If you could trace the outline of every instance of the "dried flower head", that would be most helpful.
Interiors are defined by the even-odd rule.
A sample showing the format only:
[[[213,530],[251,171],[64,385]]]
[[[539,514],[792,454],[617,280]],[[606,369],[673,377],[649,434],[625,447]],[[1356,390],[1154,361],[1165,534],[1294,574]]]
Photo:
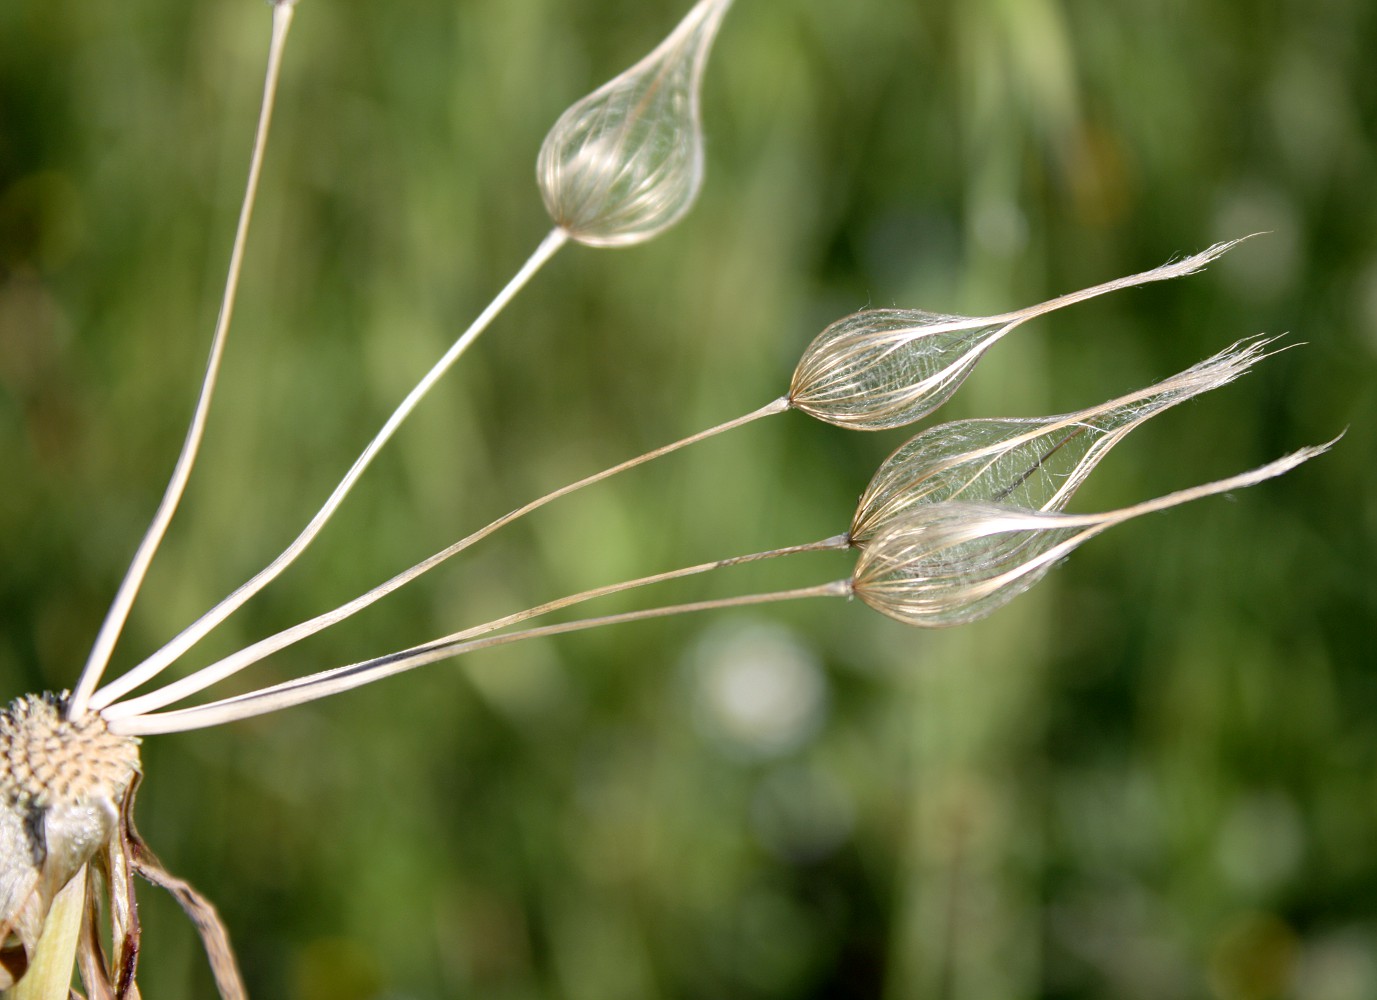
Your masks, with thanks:
[[[71,721],[64,717],[65,696],[49,694],[19,698],[0,714],[0,906],[0,990],[13,986],[26,973],[55,896],[114,836],[122,804],[139,768],[138,739],[111,733],[102,718],[92,712]]]
[[[578,242],[598,246],[626,246],[650,239],[682,217],[694,202],[702,183],[704,155],[699,105],[702,75],[713,40],[731,0],[701,0],[667,38],[643,60],[567,109],[548,134],[539,153],[536,176],[548,211],[557,226]]]
[[[1106,454],[1133,429],[1160,412],[1204,392],[1230,383],[1264,357],[1270,340],[1256,339],[1237,343],[1189,369],[1146,388],[1080,411],[1056,416],[1018,419],[970,419],[945,423],[923,431],[899,447],[881,465],[862,494],[851,525],[850,539],[861,546],[912,508],[952,500],[992,502],[1036,510],[1061,510]]]
[[[955,501],[916,507],[895,521],[862,550],[852,581],[852,593],[871,607],[905,623],[928,627],[943,627],[971,622],[987,615],[1036,583],[1048,569],[1089,538],[1123,521],[1202,497],[1248,486],[1280,475],[1329,449],[1334,442],[1307,448],[1249,472],[1106,513],[1079,515],[1027,510],[998,504]]]
[[[788,400],[793,407],[831,424],[862,430],[881,430],[905,425],[925,417],[952,396],[988,349],[1027,320],[1077,302],[1116,290],[1193,273],[1241,241],[1235,240],[1210,247],[1202,253],[1141,273],[1084,289],[1011,313],[981,318],[959,317],[916,310],[874,309],[854,313],[828,326],[806,349],[792,377]]]

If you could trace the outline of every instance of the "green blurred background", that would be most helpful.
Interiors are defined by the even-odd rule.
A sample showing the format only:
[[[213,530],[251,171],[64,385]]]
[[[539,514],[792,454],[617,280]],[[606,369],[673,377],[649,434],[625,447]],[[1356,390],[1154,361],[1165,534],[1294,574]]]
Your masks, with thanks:
[[[941,633],[905,629],[856,604],[825,602],[636,625],[486,653],[273,717],[148,741],[138,822],[152,847],[221,906],[255,998],[731,998],[1360,1000],[1377,997],[1377,480],[1372,469],[1377,421],[1377,6],[1366,0],[1231,2],[740,0],[727,19],[706,82],[709,182],[689,219],[644,248],[563,251],[411,421],[310,555],[191,656],[188,667],[336,603],[531,497],[623,458],[759,406],[781,393],[801,348],[830,320],[870,304],[989,314],[1144,268],[1226,238],[1267,230],[1201,275],[1083,305],[1028,327],[991,354],[941,417],[1060,413],[1148,384],[1258,331],[1305,342],[1243,380],[1147,424],[1104,463],[1072,507],[1101,510],[1229,474],[1350,428],[1335,452],[1272,484],[1121,527],[1088,545],[1032,592],[980,624]],[[116,668],[128,668],[274,555],[309,517],[384,415],[547,231],[532,173],[539,142],[562,108],[648,50],[687,7],[668,0],[486,0],[360,4],[300,4],[234,333],[199,472],[127,631]],[[0,684],[8,694],[70,685],[169,471],[204,361],[256,111],[270,13],[256,0],[10,1],[0,9]],[[545,510],[363,616],[253,671],[258,684],[404,646],[547,598],[663,568],[835,534],[876,463],[907,435],[845,433],[788,413]],[[145,888],[144,996],[207,996],[211,988],[198,942],[172,902]],[[743,569],[606,603],[609,610],[824,581],[849,572],[849,556]]]

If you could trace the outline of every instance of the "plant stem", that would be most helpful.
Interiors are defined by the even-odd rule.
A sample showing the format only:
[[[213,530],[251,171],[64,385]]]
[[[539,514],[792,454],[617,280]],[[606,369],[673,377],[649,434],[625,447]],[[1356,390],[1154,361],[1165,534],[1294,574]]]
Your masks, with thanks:
[[[133,716],[164,707],[207,688],[274,653],[353,615],[507,525],[557,499],[653,460],[768,415],[785,411],[788,403],[782,398],[752,412],[638,456],[545,495],[500,517],[443,550],[414,565],[349,602],[252,644],[181,679],[142,696],[111,705],[120,692],[107,699],[107,692],[116,690],[121,682],[114,682],[100,694],[107,719]],[[620,589],[655,581],[650,577],[645,581],[615,586]],[[704,572],[717,564],[706,564],[700,568],[691,568],[690,572]],[[743,562],[768,556],[738,557]],[[690,575],[685,570],[673,574]]]
[[[294,11],[294,3],[279,3],[273,7],[272,33],[262,100],[246,185],[232,247],[229,268],[203,382],[188,431],[169,482],[152,521],[136,552],[103,622],[69,704],[68,716],[75,719],[86,711],[87,704],[108,663],[150,565],[182,497],[199,451],[231,321],[275,100],[283,54]]]
[[[359,456],[322,507],[292,543],[266,567],[194,622],[171,641],[129,672],[99,690],[90,700],[91,706],[99,710],[156,676],[283,572],[310,544],[330,519],[376,455],[434,385],[540,268],[568,240],[564,230],[556,229],[551,231],[517,273],[408,394]]]
[[[454,634],[450,639],[465,640],[488,634],[551,612],[603,597],[641,587],[700,574],[723,568],[803,553],[846,550],[849,546],[849,535],[841,534],[816,542],[781,548],[699,564],[585,591],[536,606]]]
[[[464,640],[459,633],[419,646],[326,671],[253,692],[187,709],[112,720],[110,730],[123,735],[148,735],[204,728],[268,713],[327,697],[435,662],[476,651],[534,638],[548,637],[605,626],[689,613],[816,597],[850,596],[852,591],[849,579],[805,588],[667,606],[551,625],[495,636]]]

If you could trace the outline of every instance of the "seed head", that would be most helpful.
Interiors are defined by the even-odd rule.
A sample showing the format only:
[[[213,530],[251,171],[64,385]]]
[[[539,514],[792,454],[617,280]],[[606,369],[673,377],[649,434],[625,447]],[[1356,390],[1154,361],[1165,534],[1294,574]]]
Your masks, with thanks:
[[[714,38],[731,0],[701,0],[658,47],[640,62],[567,109],[548,134],[538,155],[537,178],[547,210],[557,225],[576,241],[595,246],[624,246],[648,240],[678,220],[690,208],[702,184],[704,158],[699,99],[704,67]]]
[[[952,316],[917,310],[889,309],[861,310],[830,325],[808,346],[793,375],[787,399],[793,407],[831,424],[861,430],[881,430],[905,425],[925,417],[953,395],[988,348],[1027,320],[1108,292],[1193,273],[1241,241],[1219,243],[1198,254],[1150,270],[1079,290],[1014,312],[983,318]]]
[[[975,419],[950,422],[923,431],[901,446],[882,463],[863,493],[851,525],[850,540],[862,545],[911,508],[951,500],[984,501],[1038,510],[1061,510],[1103,457],[1134,428],[1171,406],[1232,381],[1265,356],[1269,340],[1242,341],[1187,370],[1144,389],[1074,413],[1027,419]]]
[[[915,508],[893,522],[862,550],[852,582],[854,594],[871,607],[906,623],[928,627],[957,625],[983,617],[1035,583],[1057,559],[1079,543],[1077,528],[1057,525],[1051,515],[992,504],[953,501]]]
[[[852,581],[852,592],[866,604],[905,623],[929,627],[959,625],[984,617],[1033,585],[1055,564],[1083,542],[1115,524],[1207,496],[1249,486],[1282,474],[1329,449],[1334,441],[1304,449],[1249,472],[1110,512],[1082,515],[1027,510],[1000,504],[954,501],[915,507],[893,521],[862,549]]]
[[[917,310],[877,309],[855,313],[831,324],[808,346],[793,375],[788,396],[791,406],[825,422],[854,429],[883,430],[915,422],[933,411],[957,390],[984,352],[1007,331],[1006,324],[935,314]]]

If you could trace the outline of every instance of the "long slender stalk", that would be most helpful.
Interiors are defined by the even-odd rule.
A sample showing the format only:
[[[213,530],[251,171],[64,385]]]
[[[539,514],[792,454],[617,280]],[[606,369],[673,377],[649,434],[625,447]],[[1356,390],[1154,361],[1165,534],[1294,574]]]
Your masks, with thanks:
[[[642,587],[684,578],[724,568],[799,554],[826,551],[841,551],[850,547],[849,534],[840,534],[816,542],[780,548],[708,562],[589,590],[551,601],[457,633],[449,638],[466,640],[489,634],[549,613],[600,598]]]
[[[494,636],[465,640],[450,636],[422,645],[290,681],[261,690],[191,708],[114,720],[110,724],[111,731],[124,735],[148,735],[205,728],[276,711],[324,698],[435,662],[476,651],[534,638],[549,637],[604,626],[689,613],[817,597],[849,596],[852,588],[849,579],[810,587],[660,607],[540,627]]]
[[[294,562],[320,532],[375,457],[426,394],[540,268],[569,239],[563,230],[555,229],[548,234],[530,257],[502,290],[407,395],[362,452],[321,508],[292,543],[269,564],[185,629],[175,638],[129,672],[102,688],[90,700],[91,706],[99,710],[156,676],[272,581]]]
[[[278,2],[273,9],[272,32],[260,112],[251,154],[249,171],[233,242],[227,276],[202,386],[184,442],[164,495],[119,587],[96,638],[69,705],[68,713],[73,719],[85,713],[88,701],[110,660],[138,592],[181,499],[199,451],[231,321],[275,100],[285,46],[295,9],[294,2]]]
[[[174,703],[222,680],[270,655],[353,615],[503,527],[557,499],[653,460],[768,415],[784,411],[788,406],[782,398],[757,410],[638,456],[545,495],[500,517],[443,550],[414,565],[349,602],[259,641],[179,680],[140,697],[114,704],[116,682],[100,693],[99,700],[108,718],[136,715]]]
[[[488,634],[551,612],[617,593],[738,565],[802,553],[847,549],[850,536],[843,534],[816,542],[781,548],[708,562],[592,589],[551,601],[453,634],[446,639],[457,641]],[[166,707],[312,633],[348,615],[337,615],[337,610],[268,638],[212,664],[192,675],[142,696],[109,706],[102,712],[107,721],[141,715]],[[313,626],[310,631],[297,633],[306,626]]]

